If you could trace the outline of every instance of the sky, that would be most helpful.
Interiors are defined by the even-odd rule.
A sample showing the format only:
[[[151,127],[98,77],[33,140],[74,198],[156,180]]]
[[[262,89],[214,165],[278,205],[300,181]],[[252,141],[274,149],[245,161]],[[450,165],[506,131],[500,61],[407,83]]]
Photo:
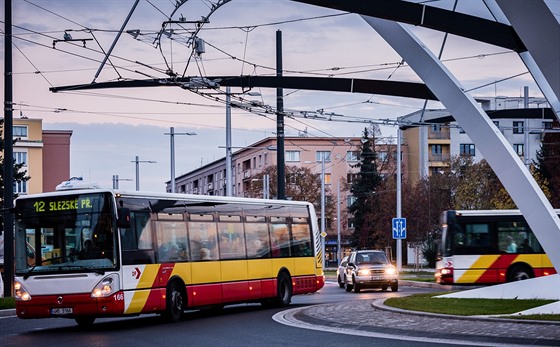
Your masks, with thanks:
[[[14,117],[41,118],[45,130],[73,130],[71,141],[71,176],[78,176],[111,188],[113,175],[119,175],[121,188],[134,190],[136,172],[135,157],[139,156],[139,185],[142,190],[165,191],[165,182],[170,180],[170,127],[177,133],[195,132],[193,136],[175,135],[175,172],[178,176],[225,156],[226,134],[225,87],[215,91],[205,90],[206,96],[175,86],[144,88],[118,88],[52,93],[48,88],[61,86],[133,79],[164,78],[168,70],[184,76],[251,75],[274,75],[276,63],[276,32],[281,31],[284,75],[355,78],[421,82],[417,76],[362,18],[356,15],[284,0],[233,0],[220,7],[209,16],[211,5],[218,0],[187,0],[174,12],[175,0],[140,0],[109,58],[100,71],[105,52],[109,50],[136,0],[13,0],[13,87]],[[286,136],[360,136],[367,124],[396,119],[423,108],[424,100],[374,95],[294,90],[284,89],[284,109],[296,114],[334,113],[336,121],[302,119],[298,117],[286,119]],[[441,60],[474,97],[523,96],[523,87],[528,86],[530,97],[543,97],[517,54],[501,48],[450,35],[444,40],[444,33],[413,27],[414,32],[437,56],[441,50]],[[272,114],[256,114],[233,108],[231,114],[232,147],[234,151],[266,137],[275,136],[276,121]],[[459,0],[455,11],[491,18],[482,0]],[[241,97],[275,107],[277,90],[257,88]],[[197,34],[205,43],[205,52],[192,58],[191,34],[202,17],[209,18]],[[171,21],[185,20],[182,24],[168,24],[166,34],[158,41],[155,36],[173,13]],[[556,17],[560,18],[560,0],[549,0],[549,5]],[[454,1],[431,1],[428,5],[452,9]],[[382,136],[395,136],[395,127],[381,125]],[[442,108],[438,102],[427,102],[427,108]],[[4,27],[4,3],[2,1],[0,19]],[[64,41],[65,32],[77,41]],[[237,95],[243,91],[233,88],[231,92]]]

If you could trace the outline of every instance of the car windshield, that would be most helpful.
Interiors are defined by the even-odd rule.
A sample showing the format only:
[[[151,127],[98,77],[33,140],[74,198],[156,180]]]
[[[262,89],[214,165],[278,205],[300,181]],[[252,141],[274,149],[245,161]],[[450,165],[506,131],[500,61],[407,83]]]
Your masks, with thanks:
[[[369,252],[367,253],[358,253],[356,257],[356,263],[359,264],[387,264],[387,258],[384,253],[380,252]]]

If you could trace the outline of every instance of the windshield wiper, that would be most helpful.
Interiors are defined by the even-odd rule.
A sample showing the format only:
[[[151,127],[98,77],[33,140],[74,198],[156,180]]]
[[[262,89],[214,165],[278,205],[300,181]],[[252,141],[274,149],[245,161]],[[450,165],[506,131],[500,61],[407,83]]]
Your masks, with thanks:
[[[35,265],[31,267],[23,277],[24,280],[26,280],[31,274],[37,266],[38,265]]]

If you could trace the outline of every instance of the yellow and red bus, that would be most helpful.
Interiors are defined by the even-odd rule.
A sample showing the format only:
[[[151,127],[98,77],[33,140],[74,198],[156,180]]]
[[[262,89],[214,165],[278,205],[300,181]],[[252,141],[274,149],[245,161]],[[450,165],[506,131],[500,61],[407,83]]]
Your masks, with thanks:
[[[68,190],[20,197],[15,201],[15,294],[17,315],[21,318],[65,317],[75,319],[79,325],[91,325],[96,318],[159,313],[171,321],[179,321],[184,311],[192,308],[219,307],[229,304],[252,302],[281,306],[290,305],[292,295],[312,293],[323,287],[324,280],[320,238],[315,211],[312,204],[303,202],[161,193],[125,192],[97,189]],[[29,254],[27,244],[33,245],[34,254]]]
[[[439,257],[436,267],[436,279],[439,284],[495,284],[555,274],[555,269],[528,224],[519,210],[450,210],[443,212],[440,218],[441,235],[439,249]]]

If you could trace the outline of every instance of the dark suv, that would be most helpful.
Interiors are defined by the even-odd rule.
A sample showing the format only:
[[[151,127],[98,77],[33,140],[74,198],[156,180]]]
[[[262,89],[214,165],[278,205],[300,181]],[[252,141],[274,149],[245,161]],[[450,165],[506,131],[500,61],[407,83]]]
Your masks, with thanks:
[[[344,281],[345,290],[348,292],[352,290],[357,293],[364,288],[381,288],[384,292],[389,286],[393,292],[398,291],[398,276],[396,267],[392,265],[384,252],[379,250],[361,250],[352,252],[349,257],[345,272]]]

